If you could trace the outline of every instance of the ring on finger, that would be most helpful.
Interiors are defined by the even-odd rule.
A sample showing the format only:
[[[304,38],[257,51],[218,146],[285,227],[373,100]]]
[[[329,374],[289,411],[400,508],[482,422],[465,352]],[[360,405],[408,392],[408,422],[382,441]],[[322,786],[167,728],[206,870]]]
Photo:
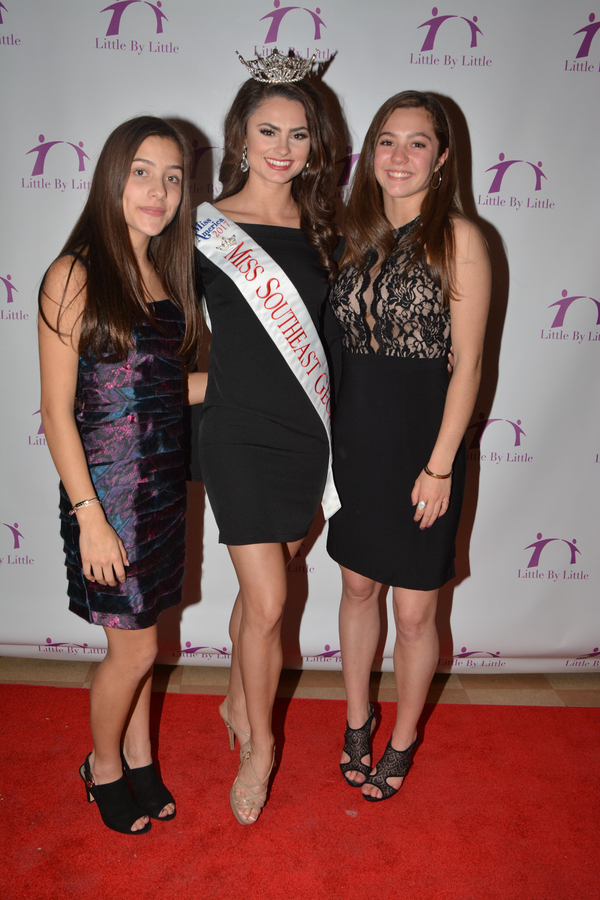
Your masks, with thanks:
[[[421,500],[418,504],[418,510],[422,510],[421,511],[425,509],[427,504],[425,501]]]

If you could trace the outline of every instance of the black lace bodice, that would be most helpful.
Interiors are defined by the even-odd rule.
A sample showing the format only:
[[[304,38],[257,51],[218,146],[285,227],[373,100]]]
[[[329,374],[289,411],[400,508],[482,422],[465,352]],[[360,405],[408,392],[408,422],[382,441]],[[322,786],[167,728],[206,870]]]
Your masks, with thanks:
[[[450,344],[450,310],[442,301],[442,292],[420,261],[407,275],[404,271],[409,252],[406,248],[406,239],[414,228],[418,219],[396,230],[396,248],[382,264],[378,263],[377,251],[372,251],[362,272],[353,267],[343,269],[332,287],[331,304],[342,330],[343,350],[348,353],[424,358],[434,358],[447,355]]]

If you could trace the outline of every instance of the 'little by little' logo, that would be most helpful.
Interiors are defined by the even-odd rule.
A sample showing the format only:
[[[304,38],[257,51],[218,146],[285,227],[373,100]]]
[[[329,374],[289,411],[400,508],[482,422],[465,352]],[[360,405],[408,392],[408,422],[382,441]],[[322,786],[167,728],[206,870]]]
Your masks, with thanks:
[[[175,652],[173,654],[174,657],[194,658],[213,659],[214,658],[227,660],[231,660],[231,653],[225,648],[216,648],[208,646],[192,646],[192,642],[186,640],[184,648],[183,646],[179,653]]]
[[[321,17],[321,10],[318,6],[314,11],[309,9],[298,6],[286,6],[282,7],[280,0],[274,0],[274,9],[261,17],[260,21],[271,22],[264,41],[265,44],[273,44],[278,41],[279,31],[283,19],[290,13],[298,10],[301,14],[306,13],[311,17],[314,28],[314,41],[321,40],[322,34],[321,29],[327,27],[324,21]]]
[[[595,13],[590,13],[588,17],[588,24],[575,31],[573,36],[581,41],[575,59],[569,59],[565,60],[565,71],[572,72],[582,72],[587,73],[600,72],[600,62],[594,64],[589,61],[589,57],[592,49],[592,44],[597,33],[600,28],[600,21],[596,21],[596,17]]]
[[[313,47],[307,46],[311,40],[315,42],[321,42],[324,36],[323,29],[327,29],[327,25],[321,15],[322,11],[321,6],[316,6],[314,10],[306,7],[288,5],[282,6],[281,0],[273,0],[273,8],[258,20],[268,26],[262,49],[255,44],[254,51],[255,56],[270,56],[278,42],[290,47],[297,55],[309,58],[314,54],[317,60],[328,60],[331,56],[331,51],[319,44]],[[292,47],[289,32],[284,28],[282,33],[281,26],[285,19],[285,24],[293,27],[293,41],[303,41],[302,46]]]
[[[486,174],[493,173],[486,194],[479,194],[477,204],[481,206],[490,206],[505,207],[518,211],[522,209],[553,209],[556,204],[549,199],[539,196],[532,196],[541,192],[548,179],[542,167],[542,161],[535,162],[523,159],[508,159],[502,151],[498,157],[498,161],[485,170]],[[519,195],[515,189],[516,184],[520,188],[525,184],[529,184],[530,196]],[[506,186],[505,181],[514,192],[511,196],[506,196]]]
[[[522,426],[522,419],[513,420],[498,418],[486,418],[484,412],[479,412],[477,421],[470,424],[467,429],[467,433],[472,431],[467,450],[467,458],[471,460],[479,460],[483,463],[493,463],[497,465],[505,463],[528,463],[533,461],[533,456],[527,453],[522,444],[522,439],[526,437],[526,433]],[[494,450],[489,448],[492,443],[492,436],[486,438],[485,446],[482,450],[482,441],[491,426],[495,426],[492,430]]]
[[[570,668],[591,668],[600,669],[600,648],[595,646],[591,652],[581,655],[575,658],[567,659],[565,665]]]
[[[460,41],[460,46],[474,50],[478,48],[478,39],[483,36],[483,32],[479,26],[477,14],[471,19],[451,13],[442,15],[437,7],[433,7],[431,11],[431,17],[417,26],[417,30],[425,29],[423,43],[419,52],[410,53],[409,63],[413,65],[442,66],[447,69],[466,68],[489,68],[493,61],[486,56],[472,53],[458,53],[454,55],[445,51],[449,48],[442,43],[443,52],[436,51],[436,43],[440,30],[448,37],[452,31],[454,39]],[[447,23],[452,23],[446,28]]]
[[[132,52],[139,56],[148,53],[177,54],[180,48],[171,42],[166,42],[156,39],[156,35],[164,35],[164,23],[169,21],[163,9],[163,0],[156,0],[155,4],[147,0],[118,0],[100,10],[102,14],[108,13],[110,17],[104,38],[96,38],[95,49],[102,50]],[[137,35],[135,39],[122,39],[121,31],[124,20],[131,28],[131,23],[135,22],[135,28],[143,28],[143,33]],[[134,20],[129,10],[135,10],[137,14]],[[147,39],[146,34],[152,34],[154,39]]]
[[[21,44],[21,39],[17,37],[12,33],[10,34],[6,34],[0,35],[0,44],[4,45],[17,46]],[[0,1],[0,25],[6,24],[4,21],[4,13],[7,13],[8,11],[7,7]]]
[[[38,135],[38,144],[25,152],[25,156],[33,155],[33,164],[30,177],[21,177],[21,188],[28,189],[57,190],[61,192],[68,190],[89,190],[90,182],[80,177],[72,177],[71,172],[86,173],[86,161],[89,161],[89,155],[84,151],[84,141],[74,142],[62,140],[46,140],[44,133]],[[49,176],[46,170],[50,154],[55,167],[60,165],[61,177]],[[68,147],[73,149],[64,150]]]
[[[460,653],[450,656],[438,658],[438,666],[445,668],[463,667],[471,669],[484,667],[487,668],[499,668],[503,667],[507,664],[502,660],[500,651],[468,650],[466,646],[462,646]]]
[[[584,295],[570,295],[567,289],[562,289],[561,298],[548,305],[548,309],[555,310],[553,320],[549,328],[541,328],[541,339],[574,343],[578,345],[592,343],[596,346],[600,346],[600,301],[592,297]],[[567,317],[578,325],[578,329],[567,329],[564,322]],[[585,321],[591,323],[590,313],[595,320],[596,329],[588,330],[583,323]]]
[[[331,662],[341,663],[341,649],[331,649],[331,645],[325,644],[323,653],[312,656],[305,657],[305,662],[318,662],[322,663]]]
[[[41,410],[39,409],[31,415],[36,416],[40,416],[39,425],[35,434],[30,434],[28,437],[28,445],[33,446],[47,446],[47,442],[44,433],[43,423],[41,419]]]
[[[572,568],[580,565],[581,551],[577,545],[577,538],[570,539],[555,537],[544,537],[540,531],[536,536],[536,540],[524,547],[524,551],[530,551],[526,568],[518,570],[518,578],[544,580],[554,583],[570,580],[583,581],[589,579],[589,574],[580,569]],[[555,569],[541,570],[541,554],[550,555]],[[552,549],[546,554],[544,553],[550,545]],[[570,568],[558,568],[567,566]]]
[[[6,276],[0,276],[0,281],[3,284],[5,291],[3,302],[0,299],[0,321],[21,321],[29,319],[29,313],[24,312],[22,309],[18,309],[13,305],[17,299],[15,295],[19,293],[18,289],[14,283],[11,274],[7,272]],[[2,295],[2,289],[0,289],[0,298]]]
[[[10,536],[5,534],[5,538],[3,542],[5,547],[7,538],[12,551],[11,553],[7,553],[6,557],[0,557],[0,565],[15,565],[26,566],[34,564],[34,559],[27,554],[23,555],[23,549],[22,545],[25,540],[24,534],[20,531],[18,522],[10,523],[1,523],[10,532]],[[21,550],[21,553],[16,552]]]

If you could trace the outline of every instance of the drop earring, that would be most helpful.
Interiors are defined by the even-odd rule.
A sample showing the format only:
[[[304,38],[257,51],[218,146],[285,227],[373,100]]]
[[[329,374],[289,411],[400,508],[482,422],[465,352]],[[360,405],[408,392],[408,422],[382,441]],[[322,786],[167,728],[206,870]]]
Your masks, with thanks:
[[[249,168],[249,164],[247,158],[247,148],[245,145],[242,158],[240,162],[240,168],[243,174],[244,173],[248,172]]]

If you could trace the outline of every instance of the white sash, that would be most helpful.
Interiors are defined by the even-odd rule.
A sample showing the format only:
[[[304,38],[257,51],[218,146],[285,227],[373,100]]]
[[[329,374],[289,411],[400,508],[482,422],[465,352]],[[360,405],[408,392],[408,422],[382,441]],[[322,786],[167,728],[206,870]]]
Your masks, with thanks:
[[[330,383],[327,359],[316,328],[296,288],[279,265],[235,223],[206,201],[198,209],[198,220],[195,227],[197,248],[232,279],[284,358],[316,410],[325,428],[329,444],[329,458],[327,479],[322,501],[324,515],[328,520],[341,506],[334,482],[331,463]]]

